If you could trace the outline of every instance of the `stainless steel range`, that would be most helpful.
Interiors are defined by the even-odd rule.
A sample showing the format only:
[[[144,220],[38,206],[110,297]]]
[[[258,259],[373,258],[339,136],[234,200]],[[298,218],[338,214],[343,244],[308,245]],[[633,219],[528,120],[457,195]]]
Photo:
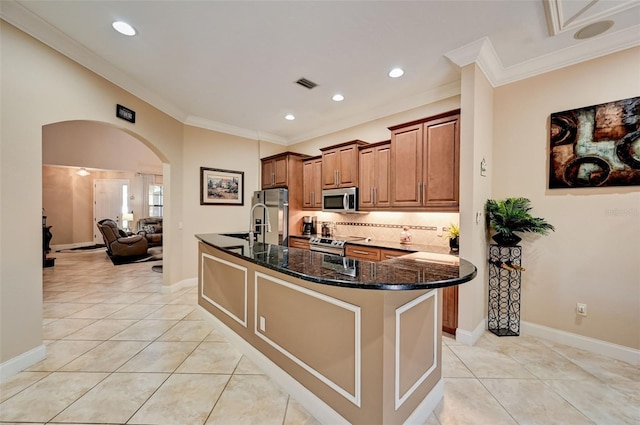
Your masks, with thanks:
[[[335,236],[330,238],[320,237],[311,237],[309,241],[310,246],[310,250],[341,256],[345,257],[345,243],[352,241],[364,240],[366,237],[346,236]]]

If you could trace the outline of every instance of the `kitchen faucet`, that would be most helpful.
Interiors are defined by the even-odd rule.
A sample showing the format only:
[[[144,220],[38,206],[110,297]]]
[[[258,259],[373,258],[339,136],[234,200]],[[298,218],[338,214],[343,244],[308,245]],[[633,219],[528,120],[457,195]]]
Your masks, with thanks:
[[[254,231],[253,216],[254,210],[258,207],[264,208],[266,217],[266,223],[259,223],[261,224],[256,223],[255,226],[266,226],[266,231],[271,233],[271,228],[269,212],[267,206],[263,203],[257,203],[252,206],[250,211],[249,224],[249,247],[252,248],[254,244]]]

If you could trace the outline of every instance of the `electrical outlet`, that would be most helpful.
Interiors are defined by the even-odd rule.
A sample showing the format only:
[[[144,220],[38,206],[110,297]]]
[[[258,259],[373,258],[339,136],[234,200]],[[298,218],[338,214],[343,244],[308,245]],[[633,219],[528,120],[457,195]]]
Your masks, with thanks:
[[[583,316],[587,316],[587,305],[583,303],[577,303],[576,312],[579,315]]]
[[[265,332],[266,332],[266,321],[265,317],[261,316],[260,317],[260,321],[259,325],[260,331]]]

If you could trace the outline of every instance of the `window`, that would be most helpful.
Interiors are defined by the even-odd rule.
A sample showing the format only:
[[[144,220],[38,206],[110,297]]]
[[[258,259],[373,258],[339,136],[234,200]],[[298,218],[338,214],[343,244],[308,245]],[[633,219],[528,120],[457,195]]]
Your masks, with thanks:
[[[131,216],[130,211],[128,204],[129,197],[128,190],[129,187],[128,184],[122,184],[122,204],[121,209],[122,223],[122,227],[127,230],[128,230],[133,226],[133,222],[127,219]]]
[[[163,186],[160,184],[149,184],[148,189],[149,211],[149,217],[163,217]]]

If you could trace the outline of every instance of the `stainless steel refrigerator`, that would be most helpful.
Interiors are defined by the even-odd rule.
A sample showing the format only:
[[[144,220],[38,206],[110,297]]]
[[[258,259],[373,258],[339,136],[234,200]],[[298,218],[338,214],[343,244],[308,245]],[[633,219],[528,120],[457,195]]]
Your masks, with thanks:
[[[268,189],[254,192],[252,199],[252,204],[253,212],[252,221],[254,229],[258,242],[288,246],[289,204],[289,194],[287,189],[277,188],[279,189]],[[267,214],[264,208],[260,207],[255,207],[256,203],[262,203],[266,205],[271,226],[270,231],[267,231]]]

